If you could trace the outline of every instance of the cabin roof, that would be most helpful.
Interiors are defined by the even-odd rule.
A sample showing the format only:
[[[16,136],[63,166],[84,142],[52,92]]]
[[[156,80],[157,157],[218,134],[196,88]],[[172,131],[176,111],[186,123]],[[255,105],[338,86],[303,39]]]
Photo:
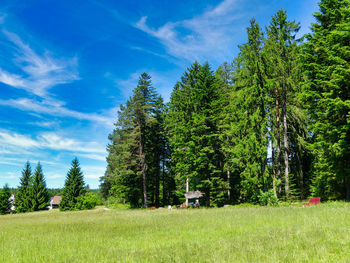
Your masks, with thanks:
[[[52,205],[59,205],[59,204],[61,201],[62,197],[60,196],[54,196],[52,199]]]
[[[196,199],[202,197],[203,197],[203,193],[197,190],[198,191],[191,191],[187,192],[184,194],[187,199]]]

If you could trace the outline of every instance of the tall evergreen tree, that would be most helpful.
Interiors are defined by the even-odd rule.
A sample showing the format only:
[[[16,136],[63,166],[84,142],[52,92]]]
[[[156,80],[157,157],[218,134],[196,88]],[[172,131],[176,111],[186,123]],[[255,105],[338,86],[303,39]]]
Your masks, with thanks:
[[[32,184],[29,189],[30,202],[31,206],[30,210],[33,211],[45,210],[49,204],[49,196],[44,176],[40,162],[39,162],[35,170]]]
[[[78,197],[84,194],[85,194],[86,190],[84,186],[85,185],[84,181],[83,174],[80,168],[78,159],[74,158],[72,162],[72,166],[68,172],[66,178],[64,187],[62,191],[62,200],[61,200],[59,208],[63,211],[68,210],[73,210],[77,207],[76,206],[78,200]]]
[[[239,179],[239,194],[241,201],[256,201],[260,190],[264,190],[268,188],[267,175],[267,152],[268,140],[267,136],[268,132],[267,111],[267,88],[262,55],[263,41],[263,34],[259,26],[253,18],[247,30],[248,36],[248,42],[240,47],[240,52],[234,64],[233,79],[234,84],[228,97],[229,103],[223,112],[227,115],[224,124],[229,122],[227,128],[223,131],[227,138],[229,155],[230,160],[233,172]]]
[[[0,214],[3,215],[9,213],[11,208],[11,204],[10,200],[9,200],[11,196],[11,192],[7,184],[0,190]]]
[[[109,194],[131,203],[134,206],[139,206],[141,202],[143,207],[148,207],[149,200],[154,205],[159,205],[160,187],[160,158],[163,152],[162,133],[163,125],[162,116],[163,104],[162,100],[153,87],[151,82],[151,78],[147,73],[143,73],[139,79],[138,86],[134,89],[132,97],[127,101],[125,106],[121,106],[118,117],[118,121],[113,132],[109,137],[111,143],[107,148],[109,155],[107,158],[108,165],[106,174],[103,178],[103,185],[110,185]]]
[[[29,190],[32,183],[32,178],[31,167],[29,162],[27,162],[22,172],[22,176],[20,179],[20,185],[17,190],[16,194],[15,201],[16,212],[18,213],[30,211],[32,206],[30,197],[30,193]]]
[[[320,11],[315,14],[316,22],[311,27],[312,33],[307,35],[307,40],[303,47],[303,61],[306,79],[303,89],[303,94],[310,116],[311,128],[314,142],[313,147],[315,158],[313,186],[313,193],[324,198],[339,197],[350,200],[350,90],[350,32],[350,0],[321,0],[319,4]]]
[[[220,164],[223,158],[221,154],[217,132],[218,128],[217,124],[218,108],[213,106],[218,99],[217,79],[211,70],[209,64],[201,65],[195,62],[184,74],[180,81],[175,85],[169,105],[169,110],[167,116],[167,120],[171,146],[173,150],[172,155],[172,160],[179,189],[179,195],[184,195],[186,179],[188,178],[192,189],[198,189],[204,191],[207,206],[210,206],[211,202],[216,205],[224,200],[227,189],[227,185],[224,180],[222,171]]]
[[[288,21],[286,11],[281,9],[273,16],[269,26],[267,28],[267,38],[265,42],[264,55],[266,66],[267,81],[270,88],[272,97],[275,99],[275,124],[273,128],[275,131],[277,154],[276,158],[278,182],[278,195],[281,196],[282,192],[282,170],[281,141],[283,137],[284,181],[284,191],[287,198],[290,197],[291,190],[290,187],[290,144],[288,135],[289,133],[291,114],[297,112],[289,110],[295,105],[295,94],[298,92],[300,81],[299,46],[298,48],[295,37],[300,27],[295,21]]]
[[[227,192],[227,203],[231,203],[233,199],[236,199],[239,194],[237,195],[238,191],[234,191],[235,186],[238,184],[235,180],[237,176],[233,177],[232,171],[233,169],[231,154],[233,145],[232,140],[234,136],[229,130],[233,120],[231,103],[233,88],[233,68],[231,64],[225,62],[219,66],[215,74],[217,79],[218,89],[220,93],[219,99],[214,103],[214,107],[221,109],[220,113],[218,117],[218,135],[220,142],[221,147],[221,151],[223,158],[223,171],[226,171],[226,180],[228,189]]]

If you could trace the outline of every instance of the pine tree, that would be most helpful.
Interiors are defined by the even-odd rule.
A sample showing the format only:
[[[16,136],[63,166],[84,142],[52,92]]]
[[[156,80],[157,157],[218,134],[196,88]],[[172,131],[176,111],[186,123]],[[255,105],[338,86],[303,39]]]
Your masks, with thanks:
[[[224,193],[227,193],[227,185],[224,180],[222,168],[220,164],[223,158],[221,154],[217,132],[218,130],[217,122],[218,114],[218,108],[214,106],[218,98],[217,80],[212,72],[208,63],[201,65],[195,62],[184,74],[180,82],[178,82],[174,88],[169,105],[169,110],[167,116],[167,121],[170,138],[170,143],[173,150],[172,155],[172,161],[179,189],[179,196],[184,194],[187,177],[193,190],[199,189],[205,193],[206,205],[219,204],[225,200]]]
[[[11,204],[10,200],[9,200],[11,196],[11,192],[7,184],[0,190],[0,214],[3,215],[9,213],[11,208]]]
[[[232,118],[232,113],[231,100],[233,88],[233,66],[225,62],[219,66],[217,70],[215,75],[217,80],[217,87],[220,92],[219,97],[217,101],[212,104],[220,110],[217,121],[218,123],[218,135],[220,142],[221,147],[221,151],[223,158],[223,171],[226,171],[226,180],[228,189],[227,192],[227,203],[232,203],[233,199],[238,197],[234,195],[234,187],[237,183],[232,176],[232,172],[233,168],[231,156],[232,148],[232,142],[233,134],[229,132],[233,119]]]
[[[50,200],[44,176],[40,162],[39,162],[35,170],[32,185],[29,187],[28,192],[29,190],[30,203],[31,205],[30,210],[33,211],[45,210],[49,204],[49,200]]]
[[[233,165],[234,173],[239,175],[240,193],[241,201],[249,201],[256,202],[260,190],[266,191],[268,184],[266,178],[268,135],[267,108],[267,89],[264,65],[262,56],[263,40],[263,34],[259,26],[253,18],[247,30],[248,36],[248,42],[240,47],[240,52],[235,62],[235,66],[233,76],[234,85],[231,94],[229,108],[232,113],[230,117],[231,121],[229,129],[225,132],[231,134],[231,145],[230,158]]]
[[[291,193],[290,186],[290,166],[289,162],[290,156],[290,144],[288,135],[291,123],[289,119],[292,112],[290,108],[295,105],[295,94],[298,90],[300,82],[299,49],[296,42],[295,37],[300,27],[295,21],[288,21],[286,11],[280,10],[272,18],[270,24],[267,28],[267,39],[265,40],[264,57],[266,64],[267,81],[270,88],[272,97],[275,99],[275,124],[273,128],[275,132],[274,136],[276,140],[277,155],[276,158],[277,165],[278,195],[281,196],[282,192],[282,161],[281,150],[282,148],[281,141],[283,137],[284,182],[286,198],[289,198]]]
[[[30,194],[29,190],[32,183],[32,177],[30,164],[31,163],[27,162],[22,172],[22,176],[20,179],[20,185],[16,193],[15,202],[16,212],[18,213],[27,212],[31,210]]]
[[[150,201],[152,205],[159,205],[160,195],[160,164],[164,146],[163,127],[163,103],[161,98],[156,92],[151,82],[151,78],[146,72],[140,75],[138,86],[134,89],[132,97],[127,101],[125,106],[121,105],[118,115],[118,121],[113,132],[109,137],[111,143],[106,147],[109,154],[107,158],[108,167],[102,183],[104,187],[108,188],[109,195],[117,197],[120,202],[128,202],[133,206],[140,206],[147,207]]]
[[[74,158],[72,162],[72,166],[68,172],[65,180],[65,184],[63,189],[62,190],[62,199],[59,206],[60,210],[64,211],[67,210],[72,210],[76,209],[76,205],[78,200],[78,197],[84,194],[85,194],[86,190],[84,186],[85,185],[84,181],[83,174],[80,168],[78,159]]]
[[[303,47],[303,61],[306,80],[303,87],[303,97],[310,115],[311,128],[314,142],[313,147],[315,157],[313,187],[313,194],[326,198],[345,198],[350,201],[350,116],[350,91],[349,87],[350,81],[350,4],[350,0],[321,0],[319,4],[320,11],[315,14],[316,22],[311,27],[312,33],[307,36],[307,41]]]

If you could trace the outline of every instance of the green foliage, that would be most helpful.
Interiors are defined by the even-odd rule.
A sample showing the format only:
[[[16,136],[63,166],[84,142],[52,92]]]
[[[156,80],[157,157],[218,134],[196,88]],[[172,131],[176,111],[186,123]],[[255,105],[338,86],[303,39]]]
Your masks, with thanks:
[[[247,42],[239,47],[239,53],[232,63],[223,63],[214,73],[208,64],[193,63],[184,73],[173,89],[167,108],[152,86],[150,76],[145,73],[141,75],[138,85],[125,106],[121,105],[116,127],[109,137],[111,144],[106,148],[109,153],[107,172],[101,179],[101,192],[105,198],[114,196],[117,203],[128,203],[133,207],[175,204],[183,202],[188,178],[190,190],[202,190],[207,206],[221,206],[225,204],[251,203],[276,204],[276,197],[287,202],[304,198],[311,194],[327,199],[350,198],[350,104],[349,100],[350,66],[349,56],[350,52],[350,0],[321,0],[319,12],[315,14],[317,21],[311,27],[312,33],[307,35],[304,43],[295,38],[300,28],[299,23],[288,20],[287,11],[280,9],[273,17],[264,31],[253,18],[247,30]]]
[[[0,190],[0,215],[4,215],[5,214],[10,213],[11,203],[9,199],[10,199],[11,195],[11,191],[7,184]]]
[[[84,187],[84,181],[83,174],[80,169],[79,162],[77,158],[75,158],[72,162],[72,166],[70,170],[68,172],[66,178],[64,187],[62,190],[62,199],[59,206],[60,210],[64,211],[67,210],[74,210],[76,209],[76,205],[78,201],[79,196],[81,196],[85,194],[86,190]]]
[[[60,188],[48,188],[48,192],[50,197],[58,196],[62,195],[62,189]]]
[[[237,177],[236,182],[239,187],[238,194],[243,202],[253,202],[256,198],[256,193],[262,188],[267,187],[266,176],[267,151],[268,139],[268,127],[267,110],[268,108],[266,78],[262,54],[263,42],[263,34],[259,26],[253,18],[247,30],[248,42],[240,47],[240,52],[234,62],[233,66],[232,78],[234,83],[225,99],[229,101],[222,112],[223,117],[221,122],[222,136],[222,148],[225,153],[227,162],[232,174]]]
[[[123,203],[122,204],[118,198],[112,195],[112,196],[109,197],[105,204],[108,208],[117,209],[129,209],[131,208],[130,204]]]
[[[106,147],[109,154],[107,158],[108,167],[105,176],[101,178],[101,186],[102,192],[105,197],[114,196],[122,203],[128,202],[134,207],[142,206],[147,207],[149,203],[156,206],[160,205],[161,188],[162,188],[163,202],[167,202],[172,196],[172,181],[169,177],[169,173],[167,160],[169,153],[165,131],[163,118],[164,106],[162,99],[155,91],[151,82],[151,78],[147,73],[143,73],[139,79],[138,85],[133,91],[132,97],[127,101],[125,106],[121,105],[114,131],[109,136],[110,144]]]
[[[33,182],[30,163],[28,162],[27,162],[23,171],[22,172],[22,176],[20,179],[20,185],[17,190],[15,198],[15,209],[17,213],[27,212],[31,210],[32,206],[29,190]]]
[[[303,88],[303,97],[309,112],[311,128],[314,142],[312,147],[315,158],[313,186],[312,191],[315,195],[325,198],[337,197],[350,199],[350,146],[350,127],[349,123],[350,101],[349,91],[350,75],[350,48],[349,44],[350,38],[350,1],[324,0],[319,2],[320,12],[315,14],[316,22],[311,26],[312,33],[307,36],[307,41],[303,47],[303,63],[306,78]]]
[[[176,84],[172,93],[166,119],[170,145],[173,150],[171,155],[172,167],[178,188],[177,190],[185,190],[186,177],[190,180],[190,188],[194,190],[198,189],[204,192],[207,206],[209,206],[212,198],[216,199],[215,192],[212,192],[213,178],[222,178],[222,168],[219,161],[223,159],[219,146],[217,118],[219,109],[215,106],[219,96],[218,84],[218,80],[212,72],[208,63],[201,65],[196,62],[183,74],[181,81]]]
[[[30,211],[34,211],[45,210],[49,205],[49,196],[43,172],[42,171],[42,167],[40,163],[39,162],[35,170],[33,178],[33,181],[29,188],[28,193],[29,191],[30,205]]]
[[[274,190],[270,190],[266,192],[259,191],[261,192],[260,193],[258,197],[259,203],[260,205],[265,206],[278,206],[279,202],[278,203],[278,199],[273,191]]]
[[[76,209],[79,210],[93,209],[94,208],[98,205],[100,201],[97,195],[93,193],[89,192],[79,196],[77,198],[77,202],[75,206]]]

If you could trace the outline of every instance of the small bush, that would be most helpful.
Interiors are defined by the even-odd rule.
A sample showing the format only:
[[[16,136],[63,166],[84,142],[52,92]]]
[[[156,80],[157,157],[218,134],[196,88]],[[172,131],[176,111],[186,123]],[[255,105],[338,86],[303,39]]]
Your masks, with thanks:
[[[129,204],[126,204],[122,202],[120,202],[120,199],[113,196],[110,196],[105,203],[106,207],[114,209],[129,209],[131,208]]]
[[[97,195],[93,193],[90,192],[80,196],[77,198],[76,209],[81,210],[92,209],[99,203],[99,199]]]
[[[264,192],[260,191],[260,193],[258,197],[259,201],[259,204],[263,206],[278,206],[278,199],[275,195],[273,191],[274,190],[270,190],[266,192]]]

